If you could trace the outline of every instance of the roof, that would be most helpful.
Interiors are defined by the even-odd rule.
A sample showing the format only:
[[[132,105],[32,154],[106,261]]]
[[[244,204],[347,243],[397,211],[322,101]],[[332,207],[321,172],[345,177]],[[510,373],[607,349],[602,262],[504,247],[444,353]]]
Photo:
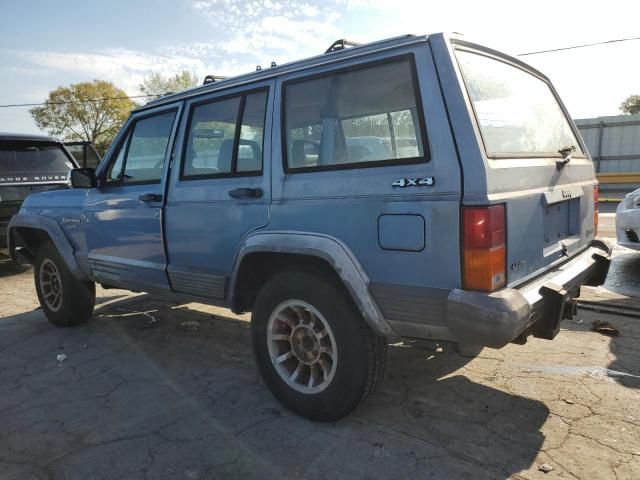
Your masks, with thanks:
[[[59,139],[52,137],[43,135],[18,133],[0,132],[0,141],[12,140],[41,142],[45,142],[62,143]]]
[[[403,35],[401,36],[343,49],[273,67],[266,67],[260,70],[213,82],[186,90],[175,94],[171,94],[151,101],[133,111],[138,111],[170,103],[199,95],[263,80],[294,71],[313,67],[392,48],[396,48],[417,43],[427,42],[428,36]]]

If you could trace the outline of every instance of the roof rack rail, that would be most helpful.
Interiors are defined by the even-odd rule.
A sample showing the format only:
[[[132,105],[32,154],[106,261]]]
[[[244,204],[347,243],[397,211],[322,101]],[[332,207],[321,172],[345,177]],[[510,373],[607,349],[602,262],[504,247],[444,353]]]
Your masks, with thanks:
[[[339,39],[334,42],[331,45],[325,52],[326,55],[326,53],[330,53],[336,51],[342,50],[348,47],[354,47],[361,46],[361,44],[359,43],[353,42],[346,39]]]
[[[210,75],[206,75],[203,82],[203,85],[205,85],[219,81],[225,80],[227,77],[222,76]]]

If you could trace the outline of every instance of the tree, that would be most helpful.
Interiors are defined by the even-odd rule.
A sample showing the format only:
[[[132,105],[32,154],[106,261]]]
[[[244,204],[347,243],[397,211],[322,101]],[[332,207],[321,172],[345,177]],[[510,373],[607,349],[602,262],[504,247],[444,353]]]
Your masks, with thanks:
[[[620,110],[626,114],[640,114],[640,95],[631,95],[623,101],[620,106]]]
[[[176,93],[198,85],[198,81],[197,76],[193,73],[185,70],[180,73],[172,76],[164,76],[157,72],[150,75],[139,85],[139,89],[143,94],[158,98],[169,93]]]
[[[67,141],[92,141],[101,155],[105,153],[119,129],[128,116],[131,109],[136,106],[123,90],[117,88],[110,82],[98,80],[93,81],[74,84],[67,87],[60,87],[50,92],[47,99],[43,105],[29,110],[37,126],[52,135],[61,137]]]

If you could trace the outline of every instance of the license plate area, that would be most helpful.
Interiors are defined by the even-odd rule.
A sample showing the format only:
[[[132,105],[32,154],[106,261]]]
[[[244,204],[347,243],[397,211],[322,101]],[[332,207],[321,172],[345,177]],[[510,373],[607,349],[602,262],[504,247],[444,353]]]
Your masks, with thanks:
[[[580,206],[580,198],[576,198],[543,206],[544,211],[544,248],[555,245],[562,240],[577,234],[579,230]]]

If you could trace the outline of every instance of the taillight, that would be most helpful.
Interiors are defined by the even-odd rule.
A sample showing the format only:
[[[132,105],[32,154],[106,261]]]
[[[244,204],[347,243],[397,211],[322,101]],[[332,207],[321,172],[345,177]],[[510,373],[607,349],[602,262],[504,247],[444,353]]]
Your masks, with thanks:
[[[463,285],[466,290],[492,291],[506,284],[506,244],[505,221],[505,205],[494,205],[486,207],[462,207],[463,225]]]
[[[597,236],[598,230],[598,220],[599,206],[598,208],[599,200],[599,185],[594,185],[594,237]]]

